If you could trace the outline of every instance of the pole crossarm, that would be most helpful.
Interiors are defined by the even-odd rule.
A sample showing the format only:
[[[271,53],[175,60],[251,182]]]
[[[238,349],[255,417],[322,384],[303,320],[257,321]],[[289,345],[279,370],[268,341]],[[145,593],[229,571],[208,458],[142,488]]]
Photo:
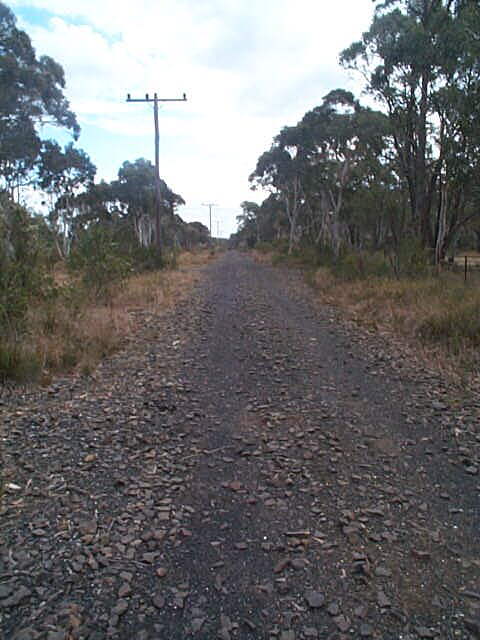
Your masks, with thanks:
[[[187,97],[185,93],[183,94],[182,98],[158,98],[156,92],[152,98],[149,94],[145,94],[145,98],[131,98],[131,94],[127,94],[126,102],[182,102],[187,101]]]

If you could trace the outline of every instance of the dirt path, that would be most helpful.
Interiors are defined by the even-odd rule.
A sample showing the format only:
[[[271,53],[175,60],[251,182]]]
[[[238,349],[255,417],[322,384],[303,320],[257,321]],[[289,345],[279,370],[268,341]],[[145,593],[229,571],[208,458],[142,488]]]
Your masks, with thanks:
[[[467,638],[480,636],[479,531],[479,399],[445,390],[437,376],[412,369],[377,340],[341,326],[330,309],[316,308],[299,275],[255,264],[250,258],[231,252],[207,268],[193,299],[178,306],[175,315],[160,319],[145,314],[145,328],[135,344],[102,364],[93,380],[62,380],[47,390],[4,401],[6,490],[0,513],[0,628],[3,638],[62,640],[217,638],[332,638]]]

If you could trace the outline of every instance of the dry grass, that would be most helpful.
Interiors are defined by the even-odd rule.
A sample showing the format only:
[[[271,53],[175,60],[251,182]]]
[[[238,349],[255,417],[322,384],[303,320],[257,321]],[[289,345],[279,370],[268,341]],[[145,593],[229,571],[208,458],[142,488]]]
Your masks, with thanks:
[[[444,370],[448,369],[451,373],[462,374],[467,370],[471,376],[478,365],[478,348],[480,344],[480,278],[478,274],[471,274],[466,284],[461,274],[446,272],[439,275],[416,279],[370,278],[362,280],[346,281],[336,278],[328,268],[319,268],[314,274],[312,280],[323,301],[338,307],[345,313],[347,318],[370,329],[401,339],[429,364],[435,363]]]
[[[189,294],[192,288],[200,277],[200,271],[203,266],[215,259],[215,255],[207,250],[195,252],[184,252],[178,257],[177,268],[173,270],[152,272],[131,277],[117,294],[113,302],[115,307],[130,312],[140,309],[149,311],[153,313],[163,313]]]
[[[171,309],[181,300],[190,295],[193,287],[199,279],[202,266],[216,258],[209,251],[201,251],[180,254],[177,269],[153,272],[132,276],[114,291],[107,302],[99,303],[73,289],[73,294],[59,296],[55,299],[31,309],[28,318],[28,331],[20,343],[10,346],[17,362],[15,369],[17,379],[38,379],[48,384],[54,374],[67,371],[76,371],[83,374],[91,372],[102,358],[120,348],[125,342],[140,327],[137,317],[139,311],[147,311],[153,315],[160,315]],[[55,276],[57,283],[67,284],[65,272],[60,270]]]
[[[274,254],[273,250],[264,250],[260,251],[256,249],[249,250],[249,253],[258,264],[272,264],[274,258]]]

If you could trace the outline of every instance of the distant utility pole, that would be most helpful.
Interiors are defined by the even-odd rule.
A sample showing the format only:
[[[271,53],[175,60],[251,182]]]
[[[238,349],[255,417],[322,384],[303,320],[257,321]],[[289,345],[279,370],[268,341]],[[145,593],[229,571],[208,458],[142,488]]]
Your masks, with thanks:
[[[202,203],[202,207],[203,206],[209,207],[209,225],[210,237],[212,237],[212,208],[215,206],[217,206],[216,203]]]
[[[182,98],[159,98],[155,92],[153,98],[150,98],[148,92],[145,96],[145,98],[131,98],[130,92],[127,96],[127,102],[154,103],[155,144],[155,166],[156,170],[155,183],[155,200],[156,222],[155,226],[156,236],[156,242],[159,252],[161,252],[161,235],[160,231],[161,211],[161,204],[162,200],[161,195],[161,187],[159,165],[159,131],[158,108],[158,102],[171,102],[186,101],[187,99],[185,92]]]

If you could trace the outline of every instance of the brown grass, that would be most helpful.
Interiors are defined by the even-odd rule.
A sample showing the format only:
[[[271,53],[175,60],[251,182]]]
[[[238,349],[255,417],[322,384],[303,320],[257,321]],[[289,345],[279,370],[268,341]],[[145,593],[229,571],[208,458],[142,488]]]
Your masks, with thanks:
[[[423,360],[457,376],[476,374],[480,341],[480,278],[478,274],[471,273],[467,284],[460,273],[444,272],[438,275],[415,279],[372,278],[347,281],[336,278],[328,268],[318,268],[311,279],[322,300],[341,309],[347,319],[352,320],[366,328],[401,340]]]
[[[193,287],[200,277],[202,267],[215,258],[209,251],[183,253],[179,256],[177,269],[152,272],[133,276],[115,289],[106,303],[94,302],[87,296],[80,295],[73,300],[60,295],[57,299],[31,309],[28,320],[29,331],[20,344],[14,345],[18,362],[16,377],[20,379],[38,379],[49,384],[53,375],[61,372],[76,371],[80,373],[90,373],[102,358],[122,347],[128,337],[139,329],[138,312],[145,310],[154,315],[160,315],[171,309],[181,300],[190,295]],[[67,284],[65,272],[59,270],[55,277],[58,283]]]

